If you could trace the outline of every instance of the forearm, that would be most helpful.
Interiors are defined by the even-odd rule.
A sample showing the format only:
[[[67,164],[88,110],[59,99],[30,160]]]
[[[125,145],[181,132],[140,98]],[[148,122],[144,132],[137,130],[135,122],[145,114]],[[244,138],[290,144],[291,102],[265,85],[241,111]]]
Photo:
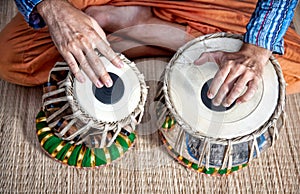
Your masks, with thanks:
[[[298,0],[280,0],[276,1],[274,0],[261,0],[257,2],[257,6],[247,26],[247,31],[244,37],[244,42],[256,45],[257,46],[262,47],[271,51],[274,53],[284,54],[283,37],[287,30],[292,20],[295,8],[297,4]]]

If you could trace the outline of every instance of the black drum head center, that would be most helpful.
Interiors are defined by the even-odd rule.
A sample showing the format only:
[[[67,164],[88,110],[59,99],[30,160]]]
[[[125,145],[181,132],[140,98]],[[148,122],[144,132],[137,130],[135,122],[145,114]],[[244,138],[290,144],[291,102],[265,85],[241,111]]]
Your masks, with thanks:
[[[226,107],[225,107],[222,105],[217,106],[213,105],[212,100],[207,97],[207,93],[209,89],[211,83],[213,79],[211,79],[207,81],[203,86],[201,92],[201,98],[203,103],[208,109],[219,112],[223,112],[228,110],[232,108],[235,104],[235,102],[230,105],[232,106]]]
[[[109,88],[104,85],[102,88],[98,88],[93,84],[92,88],[94,96],[95,96],[97,100],[105,104],[114,104],[118,102],[122,97],[124,94],[124,90],[125,90],[123,81],[122,80],[119,76],[113,73],[109,72],[108,72],[113,82],[113,85]]]

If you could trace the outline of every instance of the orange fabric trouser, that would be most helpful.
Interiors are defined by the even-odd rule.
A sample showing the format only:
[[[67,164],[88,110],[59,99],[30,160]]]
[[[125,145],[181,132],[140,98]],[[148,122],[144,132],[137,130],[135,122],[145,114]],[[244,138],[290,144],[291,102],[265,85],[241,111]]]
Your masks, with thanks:
[[[121,0],[68,0],[77,8],[83,10],[92,5],[101,5],[108,4],[118,6],[139,5],[152,7],[154,15],[164,20],[177,23],[188,26],[189,31],[192,35],[203,34],[214,33],[222,31],[241,34],[245,32],[245,27],[249,20],[256,5],[256,0],[248,0],[240,1],[236,0],[218,1],[201,0],[181,1],[153,0],[135,0],[131,1]],[[4,79],[10,82],[22,85],[31,86],[38,85],[46,82],[50,70],[57,61],[62,59],[52,41],[49,33],[47,27],[37,30],[30,28],[21,15],[17,14],[8,25],[4,28],[0,34],[0,51],[1,55],[0,62],[0,78]],[[282,56],[276,56],[282,68],[286,80],[288,84],[287,89],[287,93],[293,93],[300,92],[300,55],[296,52],[300,50],[300,36],[290,28],[285,35],[285,54]]]

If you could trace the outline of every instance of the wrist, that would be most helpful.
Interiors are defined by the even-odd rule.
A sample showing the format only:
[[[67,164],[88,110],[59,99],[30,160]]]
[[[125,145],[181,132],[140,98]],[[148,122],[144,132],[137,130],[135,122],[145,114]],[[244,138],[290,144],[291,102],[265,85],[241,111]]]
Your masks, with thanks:
[[[61,5],[67,2],[64,0],[43,0],[43,1],[38,4],[37,4],[36,8],[38,13],[42,16],[43,19],[47,20],[47,19],[51,13],[54,13],[56,9],[54,8],[58,7],[62,7],[59,9],[62,9],[63,5]]]
[[[248,43],[244,43],[241,48],[240,51],[243,52],[252,53],[250,54],[256,57],[260,57],[262,61],[263,60],[266,61],[271,57],[272,53],[273,52],[265,48]]]
[[[44,17],[47,9],[48,6],[49,8],[49,3],[51,3],[51,0],[44,0],[42,1],[38,4],[37,4],[36,8],[38,13],[43,17]]]

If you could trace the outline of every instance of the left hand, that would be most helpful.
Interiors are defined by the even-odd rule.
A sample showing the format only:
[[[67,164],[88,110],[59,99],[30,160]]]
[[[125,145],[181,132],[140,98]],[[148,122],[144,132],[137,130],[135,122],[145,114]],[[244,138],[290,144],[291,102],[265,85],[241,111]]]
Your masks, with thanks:
[[[104,86],[111,87],[113,83],[104,65],[95,51],[96,49],[108,59],[114,65],[119,68],[123,67],[123,63],[116,53],[112,49],[106,39],[106,36],[103,30],[94,19],[75,7],[66,0],[44,0],[37,5],[37,9],[39,13],[43,18],[48,26],[51,37],[58,50],[68,64],[72,73],[73,73],[77,80],[83,83],[85,80],[84,76],[81,70],[82,69],[90,80],[99,88]]]
[[[257,90],[263,71],[263,69],[270,57],[272,52],[266,49],[250,44],[244,43],[240,50],[237,52],[227,52],[219,51],[204,53],[194,63],[197,65],[201,65],[208,61],[217,63],[219,67],[219,70],[216,74],[211,84],[207,94],[208,98],[213,99],[213,104],[218,107],[221,103],[225,107],[229,107],[235,100],[237,104],[250,100],[254,95]]]

